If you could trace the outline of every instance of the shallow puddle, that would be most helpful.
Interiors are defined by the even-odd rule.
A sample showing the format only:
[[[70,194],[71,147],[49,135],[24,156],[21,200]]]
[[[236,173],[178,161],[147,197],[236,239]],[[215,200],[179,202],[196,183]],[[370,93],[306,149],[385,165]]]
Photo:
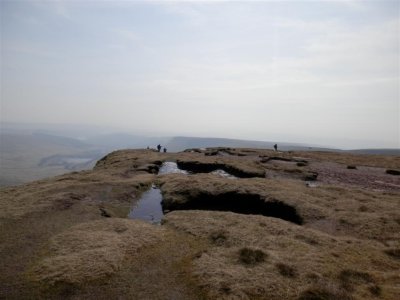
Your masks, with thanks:
[[[160,189],[153,185],[150,189],[142,194],[142,196],[137,203],[132,209],[128,216],[129,218],[134,219],[138,219],[150,222],[155,224],[159,224],[163,216],[162,206],[161,205],[162,197]]]
[[[143,193],[141,197],[136,204],[131,210],[128,217],[132,219],[138,219],[150,222],[155,224],[159,224],[163,216],[162,205],[161,206],[162,197],[161,190],[153,184],[150,189]],[[176,173],[185,174],[189,172],[179,169],[175,162],[164,162],[159,170],[159,175]]]
[[[318,184],[312,181],[306,181],[306,186],[311,188],[315,188],[318,187]]]
[[[217,169],[217,170],[211,172],[211,174],[217,175],[223,177],[230,179],[237,179],[237,177],[221,169]]]
[[[176,162],[164,162],[160,168],[158,173],[159,175],[175,173],[185,174],[189,174],[188,171],[183,170],[179,169]]]
[[[131,210],[128,217],[132,219],[138,219],[146,221],[155,224],[159,224],[163,216],[163,212],[161,203],[162,201],[162,197],[161,190],[153,184],[150,189],[143,193],[141,197],[136,204]],[[164,162],[159,170],[159,175],[170,174],[191,174],[187,171],[179,169],[176,162]],[[210,173],[215,175],[231,179],[235,179],[238,178],[234,176],[221,169],[219,169]]]

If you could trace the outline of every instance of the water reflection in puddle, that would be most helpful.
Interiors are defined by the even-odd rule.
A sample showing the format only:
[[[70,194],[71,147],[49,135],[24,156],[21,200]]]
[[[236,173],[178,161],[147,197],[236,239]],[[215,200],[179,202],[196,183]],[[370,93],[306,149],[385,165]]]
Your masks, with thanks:
[[[228,173],[225,171],[221,169],[217,169],[219,170],[212,171],[211,174],[217,175],[225,178],[232,179],[237,179],[237,177]]]
[[[143,193],[141,197],[136,204],[131,210],[128,217],[132,219],[138,219],[153,223],[154,224],[159,224],[163,216],[163,212],[161,203],[162,201],[162,197],[161,190],[153,184],[150,189]],[[159,170],[159,175],[168,174],[191,174],[187,171],[179,169],[175,162],[164,162]],[[219,169],[210,173],[215,175],[231,179],[235,179],[238,178],[234,176],[221,169]]]
[[[129,214],[129,218],[134,219],[138,219],[150,222],[155,224],[159,224],[163,216],[162,206],[161,205],[162,197],[160,189],[153,185],[149,190],[142,194],[141,198],[140,198],[135,207],[134,206]]]
[[[161,206],[162,198],[161,190],[153,184],[149,190],[143,193],[141,197],[136,204],[131,210],[128,217],[132,219],[138,219],[150,222],[154,224],[159,224],[163,216],[162,205]],[[189,172],[179,169],[175,162],[164,162],[159,170],[159,175],[176,173],[185,174]]]
[[[159,175],[176,173],[185,174],[189,174],[187,171],[179,169],[176,162],[164,162],[160,168],[158,173]]]
[[[306,186],[311,188],[315,188],[318,187],[318,184],[314,182],[310,181],[306,181]]]

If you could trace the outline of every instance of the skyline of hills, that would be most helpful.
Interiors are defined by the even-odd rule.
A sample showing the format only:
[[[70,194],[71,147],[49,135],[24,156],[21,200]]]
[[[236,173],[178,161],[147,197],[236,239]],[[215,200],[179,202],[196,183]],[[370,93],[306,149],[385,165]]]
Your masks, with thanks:
[[[115,150],[133,148],[145,148],[149,147],[155,149],[157,144],[161,144],[169,152],[177,152],[192,148],[219,147],[273,149],[273,144],[278,143],[278,150],[287,151],[343,151],[366,154],[400,155],[400,149],[364,149],[344,150],[325,147],[318,147],[314,145],[285,142],[247,140],[212,137],[207,138],[201,137],[174,136],[170,137],[144,136],[121,132],[108,132],[90,127],[84,128],[79,132],[79,127],[44,129],[39,127],[30,129],[22,126],[18,127],[2,126],[0,137],[0,186],[14,185],[70,172],[93,168],[96,161],[108,153]]]

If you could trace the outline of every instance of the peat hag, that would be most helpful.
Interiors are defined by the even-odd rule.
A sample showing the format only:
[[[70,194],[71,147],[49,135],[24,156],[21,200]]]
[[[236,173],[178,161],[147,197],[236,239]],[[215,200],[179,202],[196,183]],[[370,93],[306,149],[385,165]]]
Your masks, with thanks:
[[[223,194],[213,195],[206,193],[201,193],[189,199],[184,203],[170,203],[162,202],[163,210],[199,210],[222,211],[228,211],[243,214],[248,214],[261,215],[278,218],[300,225],[304,222],[295,208],[281,201],[275,200],[267,201],[257,194],[244,194],[233,192],[228,192]]]
[[[265,172],[261,170],[254,171],[244,170],[229,164],[214,162],[189,161],[177,160],[177,164],[180,169],[189,171],[195,173],[209,173],[218,170],[222,170],[236,177],[242,178],[265,177]]]

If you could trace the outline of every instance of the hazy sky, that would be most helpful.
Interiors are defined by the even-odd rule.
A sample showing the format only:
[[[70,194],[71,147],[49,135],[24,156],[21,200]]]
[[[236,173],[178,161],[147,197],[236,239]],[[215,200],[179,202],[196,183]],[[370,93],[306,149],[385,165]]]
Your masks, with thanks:
[[[131,130],[135,133],[225,137],[234,138],[312,143],[346,147],[400,147],[400,78],[399,74],[400,16],[400,1],[270,1],[248,2],[80,1],[1,1],[1,120],[12,122],[68,123],[96,124]]]

